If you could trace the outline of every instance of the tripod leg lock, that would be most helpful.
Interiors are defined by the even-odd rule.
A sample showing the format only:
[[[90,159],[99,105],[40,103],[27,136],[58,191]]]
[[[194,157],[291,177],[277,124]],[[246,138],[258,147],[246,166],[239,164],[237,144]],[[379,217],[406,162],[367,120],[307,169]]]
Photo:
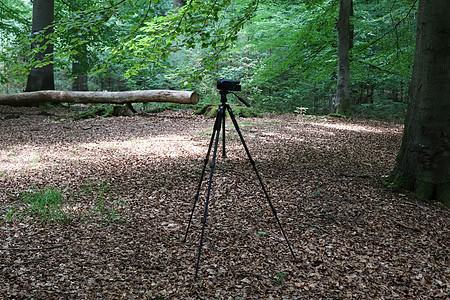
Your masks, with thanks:
[[[204,218],[201,218],[201,223],[204,224],[206,223],[206,217],[202,217]]]

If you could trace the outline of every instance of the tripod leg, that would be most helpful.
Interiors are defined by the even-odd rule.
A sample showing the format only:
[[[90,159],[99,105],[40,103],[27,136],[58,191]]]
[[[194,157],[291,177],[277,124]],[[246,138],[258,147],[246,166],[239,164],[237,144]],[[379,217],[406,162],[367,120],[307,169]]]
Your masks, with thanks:
[[[225,128],[225,124],[226,120],[225,115],[225,108],[224,110],[224,114],[222,119],[223,121],[222,128],[223,126],[223,137],[222,139],[223,143],[223,147],[222,158],[226,158],[226,154],[225,139],[226,135]]]
[[[199,195],[204,176],[209,159],[211,151],[215,136],[217,131],[220,131],[221,122],[220,117],[218,112],[215,122],[208,149],[204,162],[202,170],[200,179],[198,185],[196,194],[194,198],[194,201],[189,220],[188,224],[183,241],[186,242],[192,219],[195,208],[199,198]]]
[[[203,218],[201,220],[202,226],[200,242],[197,259],[195,275],[194,279],[197,281],[198,277],[198,273],[199,265],[201,254],[203,242],[205,227],[207,216],[209,203],[212,184],[213,176],[219,141],[221,120],[223,118],[225,118],[225,108],[222,104],[219,109],[217,118],[218,120],[217,124],[218,124],[212,160],[210,166],[211,170],[210,172],[209,181],[206,200],[205,205]]]
[[[291,245],[287,237],[279,219],[277,215],[277,211],[276,211],[265,187],[261,177],[256,167],[254,160],[253,160],[240,130],[238,124],[232,111],[230,107],[230,106],[227,105],[226,107],[229,113],[230,117],[237,132],[240,138],[242,144],[248,157],[253,168],[259,181],[266,198],[275,218],[278,224],[283,236],[286,241],[290,251],[294,259],[296,261],[296,257],[293,250]]]

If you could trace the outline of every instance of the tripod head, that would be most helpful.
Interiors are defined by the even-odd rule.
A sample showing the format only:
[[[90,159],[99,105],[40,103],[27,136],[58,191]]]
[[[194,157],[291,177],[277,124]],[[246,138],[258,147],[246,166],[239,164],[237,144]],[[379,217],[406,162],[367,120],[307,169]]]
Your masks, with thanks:
[[[240,81],[231,80],[223,79],[218,79],[217,82],[217,90],[218,88],[221,95],[221,101],[224,105],[227,101],[227,94],[232,94],[246,106],[249,107],[251,105],[242,98],[233,92],[234,91],[241,91],[241,88]]]
[[[252,106],[241,97],[234,93],[235,92],[225,90],[221,90],[219,91],[221,95],[221,100],[222,104],[225,104],[227,102],[227,98],[226,95],[228,94],[232,94],[246,106],[248,107]]]

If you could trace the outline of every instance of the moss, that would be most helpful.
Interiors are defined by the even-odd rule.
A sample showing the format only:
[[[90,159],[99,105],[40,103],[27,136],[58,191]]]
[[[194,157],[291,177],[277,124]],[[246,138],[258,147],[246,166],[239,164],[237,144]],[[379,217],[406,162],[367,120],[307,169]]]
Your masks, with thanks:
[[[209,109],[205,114],[206,117],[209,118],[213,118],[217,117],[218,111],[217,109]]]
[[[211,110],[217,110],[217,105],[209,104],[205,104],[195,111],[194,112],[195,115],[207,115],[209,114]]]
[[[450,182],[446,182],[448,183],[445,183],[437,185],[436,190],[436,199],[444,204],[445,206],[450,208]]]
[[[421,200],[425,201],[426,200],[430,200],[434,198],[435,184],[430,178],[425,177],[421,177],[416,180],[416,183],[414,191],[416,196]]]
[[[445,206],[450,207],[450,177],[442,183],[437,183],[432,180],[431,177],[423,176],[416,178],[399,173],[392,173],[387,179],[383,181],[383,186],[390,188],[399,189],[403,189],[413,191],[417,198],[423,201],[436,200],[443,203]]]
[[[414,179],[409,176],[399,173],[392,173],[387,179],[383,181],[383,185],[387,187],[396,188],[401,188],[411,190],[414,188]]]
[[[262,115],[256,112],[254,109],[241,106],[234,106],[232,108],[235,115],[238,116],[246,118],[258,117],[258,118],[262,117]]]
[[[83,112],[71,115],[64,118],[72,118],[76,120],[83,119],[87,119],[94,118],[99,116],[106,117],[110,117],[114,115],[114,105],[99,104],[97,105],[91,106],[91,108],[90,109]]]
[[[113,116],[114,106],[106,105],[99,105],[94,107],[88,111],[82,113],[75,116],[75,119],[85,119],[94,118],[98,116],[109,117]]]

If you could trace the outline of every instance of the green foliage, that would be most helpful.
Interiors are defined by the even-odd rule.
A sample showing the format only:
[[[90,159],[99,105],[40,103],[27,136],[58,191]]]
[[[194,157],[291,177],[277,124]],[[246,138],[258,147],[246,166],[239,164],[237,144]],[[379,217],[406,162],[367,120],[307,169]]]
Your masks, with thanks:
[[[254,13],[258,3],[256,0],[246,1],[244,5],[236,1],[226,0],[210,0],[206,1],[192,0],[189,4],[173,12],[146,21],[144,26],[130,39],[122,46],[116,48],[111,52],[129,66],[126,74],[127,78],[139,75],[141,71],[155,66],[160,67],[166,66],[165,62],[178,51],[194,49],[203,53],[198,61],[199,67],[188,66],[187,68],[178,69],[176,73],[187,73],[191,75],[179,84],[185,87],[190,86],[194,80],[200,80],[204,75],[214,70],[223,52],[234,44],[243,25]]]
[[[406,98],[407,89],[412,69],[416,31],[416,25],[415,12],[417,8],[417,1],[413,0],[391,1],[380,1],[370,4],[365,1],[359,0],[355,1],[357,10],[355,20],[355,45],[353,49],[352,76],[353,86],[360,88],[361,84],[369,85],[378,90],[387,90],[400,93],[402,98]]]
[[[249,70],[248,85],[259,88],[254,90],[256,105],[267,111],[280,112],[292,112],[299,106],[310,107],[312,113],[322,113],[325,107],[334,84],[330,82],[330,77],[336,67],[333,44],[336,40],[334,25],[334,3],[330,1],[324,1],[321,6],[316,7],[309,3],[307,8],[305,3],[301,1],[292,2],[264,1],[261,5],[261,9],[247,28],[243,32],[243,42],[257,62],[255,68]]]
[[[282,284],[284,280],[284,279],[287,275],[287,273],[285,272],[276,272],[275,275],[276,283],[278,284]]]
[[[309,107],[312,114],[323,114],[327,112],[331,95],[335,93],[336,85],[337,45],[336,22],[338,1],[299,1],[286,3],[277,1],[263,1],[257,14],[249,25],[241,32],[242,40],[240,53],[245,52],[245,57],[256,60],[257,68],[248,68],[247,76],[242,76],[247,83],[254,88],[255,105],[266,111],[292,112],[298,106]],[[354,0],[355,16],[353,20],[355,30],[354,47],[352,51],[351,73],[353,95],[352,104],[360,104],[369,101],[375,91],[391,91],[395,101],[406,100],[406,91],[413,59],[415,32],[415,22],[413,15],[416,8],[413,1],[378,1],[376,5],[372,2]],[[390,45],[396,45],[395,50]]]
[[[50,37],[55,47],[54,59],[57,87],[68,90],[71,86],[70,79],[79,74],[90,73],[90,89],[100,90],[151,89],[194,89],[202,96],[198,107],[218,102],[218,94],[214,87],[217,78],[241,79],[243,89],[241,94],[256,111],[277,112],[295,112],[297,107],[307,107],[309,114],[327,114],[330,100],[336,91],[337,41],[336,21],[339,1],[332,0],[294,1],[270,0],[226,0],[188,1],[188,5],[173,11],[171,0],[103,1],[83,0],[56,1],[54,32]],[[375,97],[382,94],[394,102],[406,102],[414,52],[417,0],[377,1],[354,0],[354,46],[351,53],[352,107],[356,111],[352,114],[363,116],[377,111],[379,104]],[[0,58],[0,76],[5,88],[12,90],[19,88],[12,83],[21,80],[32,65],[39,66],[51,63],[50,59],[32,62],[24,58],[33,56],[28,45],[34,40],[44,40],[43,33],[29,37],[28,30],[31,7],[18,0],[0,3],[12,11],[0,9],[0,13],[10,23],[0,22],[0,34],[7,32],[7,39],[1,39]],[[42,52],[48,44],[33,51]],[[166,107],[153,107],[158,111]]]
[[[364,118],[373,119],[383,120],[400,123],[404,122],[406,112],[407,104],[399,102],[395,102],[391,100],[386,99],[384,100],[379,100],[373,103],[367,104],[363,104],[356,106],[352,107],[353,116]]]
[[[145,104],[138,105],[140,104],[135,105],[135,109],[141,111],[145,113],[157,113],[162,112],[168,110],[177,111],[185,108],[185,106],[174,103],[145,103]]]
[[[14,92],[19,90],[23,84],[24,78],[21,74],[14,71],[18,61],[23,58],[26,52],[29,48],[29,44],[22,43],[21,36],[26,33],[31,24],[31,8],[28,1],[12,0],[0,0],[0,92],[6,91],[10,91]]]
[[[329,116],[332,117],[340,118],[345,119],[348,117],[347,115],[339,113],[339,112],[335,113],[330,113]]]

